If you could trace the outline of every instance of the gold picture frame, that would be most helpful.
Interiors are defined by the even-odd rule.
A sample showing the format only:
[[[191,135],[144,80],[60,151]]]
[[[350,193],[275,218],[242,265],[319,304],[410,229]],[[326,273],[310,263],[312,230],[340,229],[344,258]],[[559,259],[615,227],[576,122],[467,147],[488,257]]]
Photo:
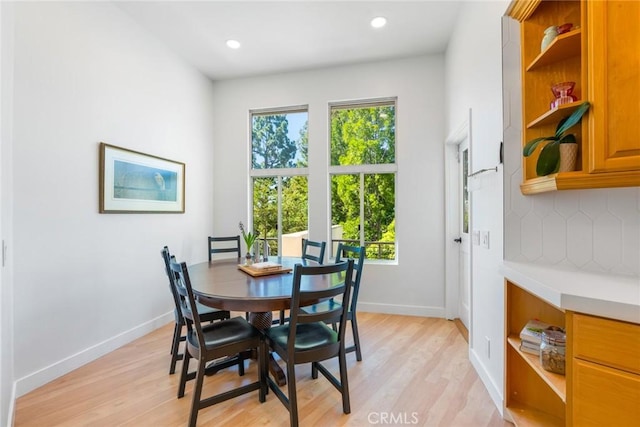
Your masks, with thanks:
[[[101,142],[99,148],[99,213],[185,213],[185,164],[175,161],[115,146]]]

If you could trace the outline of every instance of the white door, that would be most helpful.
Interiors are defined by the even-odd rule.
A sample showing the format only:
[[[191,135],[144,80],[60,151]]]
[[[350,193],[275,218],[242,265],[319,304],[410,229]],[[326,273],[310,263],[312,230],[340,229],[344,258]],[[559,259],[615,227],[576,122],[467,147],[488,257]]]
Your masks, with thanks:
[[[469,146],[472,139],[471,130],[472,109],[468,113],[468,119],[445,139],[445,227],[446,231],[445,250],[445,262],[446,266],[445,275],[446,286],[445,303],[445,315],[447,319],[459,319],[470,332],[471,318],[471,302],[470,291],[471,285],[470,268],[471,264],[470,241],[470,232],[472,225],[470,215],[471,194],[468,190],[468,176],[471,162]]]
[[[459,244],[458,282],[458,314],[460,319],[469,331],[470,319],[470,232],[471,227],[470,208],[470,195],[468,187],[469,163],[470,165],[468,136],[462,141],[458,146],[458,171],[459,177],[458,184],[458,204],[460,211],[458,216],[459,220],[458,229],[459,235],[456,240]]]

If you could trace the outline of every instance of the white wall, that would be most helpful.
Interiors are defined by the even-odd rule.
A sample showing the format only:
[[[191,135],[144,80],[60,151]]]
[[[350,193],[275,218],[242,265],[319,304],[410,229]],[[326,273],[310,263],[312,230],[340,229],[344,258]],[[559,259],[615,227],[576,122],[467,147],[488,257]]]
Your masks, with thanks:
[[[310,239],[327,241],[329,232],[328,179],[328,102],[397,96],[397,162],[399,167],[397,186],[396,228],[399,260],[397,265],[366,264],[359,301],[360,310],[435,316],[444,316],[444,271],[443,246],[444,226],[443,197],[444,79],[444,56],[436,55],[408,59],[221,82],[215,83],[216,118],[214,164],[215,175],[214,228],[217,234],[236,233],[238,221],[248,218],[248,203],[249,109],[303,105],[309,105],[309,205]]]
[[[12,201],[10,196],[11,192],[12,172],[11,151],[12,119],[13,89],[13,7],[11,3],[0,2],[0,234],[3,243],[12,241]],[[13,360],[13,313],[12,256],[8,253],[2,265],[0,276],[0,425],[11,425],[14,399]]]
[[[105,2],[52,3],[42,2],[15,4],[13,157],[14,239],[13,245],[15,316],[15,377],[20,395],[171,320],[172,304],[159,250],[166,244],[180,258],[190,262],[206,260],[205,239],[212,222],[212,83],[178,58],[145,32],[114,4]],[[98,214],[98,145],[101,141],[186,163],[186,214]]]
[[[503,192],[502,165],[499,165],[499,149],[502,138],[501,25],[501,17],[510,2],[500,1],[464,2],[447,50],[446,61],[446,75],[448,124],[447,133],[454,132],[467,118],[469,107],[472,111],[470,152],[472,172],[498,165],[498,172],[487,172],[470,179],[469,186],[471,190],[471,230],[489,231],[490,249],[471,244],[471,299],[470,358],[499,410],[502,410],[504,350],[503,336],[504,326],[503,311],[503,279],[498,270],[503,254],[502,196]]]

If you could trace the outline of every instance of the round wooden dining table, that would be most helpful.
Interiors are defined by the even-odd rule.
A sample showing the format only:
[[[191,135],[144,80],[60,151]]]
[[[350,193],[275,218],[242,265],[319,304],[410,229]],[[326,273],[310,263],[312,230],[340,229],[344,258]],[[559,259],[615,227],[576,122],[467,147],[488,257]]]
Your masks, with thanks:
[[[318,265],[317,263],[297,257],[270,257],[269,261],[281,265],[284,272],[254,276],[240,269],[239,259],[227,259],[195,264],[188,267],[189,275],[194,294],[199,302],[204,305],[223,310],[249,312],[249,322],[261,330],[269,328],[272,323],[272,312],[289,309],[292,295],[293,279],[292,272],[296,264],[309,265]],[[321,275],[304,277],[300,289],[311,290],[325,289],[333,285],[327,277]],[[270,366],[280,385],[286,384],[286,378],[277,363],[272,358]],[[317,301],[308,301],[312,303]]]

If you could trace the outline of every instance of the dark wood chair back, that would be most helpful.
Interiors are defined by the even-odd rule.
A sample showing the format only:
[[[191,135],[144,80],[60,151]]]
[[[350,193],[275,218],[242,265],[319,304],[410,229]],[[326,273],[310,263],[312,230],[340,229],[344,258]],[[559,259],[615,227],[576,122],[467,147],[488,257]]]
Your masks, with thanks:
[[[237,258],[241,258],[241,250],[240,237],[238,234],[237,236],[217,237],[208,236],[208,258],[210,262],[212,259],[212,254],[225,253],[231,253],[235,252],[237,254]],[[222,243],[228,243],[228,245],[219,245]]]
[[[319,242],[306,239],[302,239],[302,258],[305,259],[314,261],[320,264],[324,264],[324,257],[326,245],[326,242]]]
[[[172,340],[170,369],[169,373],[174,375],[177,361],[184,359],[184,354],[180,353],[179,347],[181,342],[185,341],[186,337],[182,332],[185,322],[185,312],[192,318],[192,315],[185,296],[178,293],[176,272],[172,270],[170,265],[175,262],[175,257],[171,255],[167,245],[162,249],[161,254],[165,264],[166,273],[168,277],[170,290],[174,301],[174,316],[175,320],[174,331]],[[200,321],[205,322],[211,322],[230,318],[230,312],[226,310],[220,310],[213,308],[203,306],[199,305],[198,314]]]
[[[351,297],[351,301],[349,305],[349,312],[355,312],[356,308],[360,284],[364,265],[365,253],[365,246],[352,246],[339,243],[336,254],[335,262],[338,263],[345,259],[354,259],[353,275],[354,273]]]

